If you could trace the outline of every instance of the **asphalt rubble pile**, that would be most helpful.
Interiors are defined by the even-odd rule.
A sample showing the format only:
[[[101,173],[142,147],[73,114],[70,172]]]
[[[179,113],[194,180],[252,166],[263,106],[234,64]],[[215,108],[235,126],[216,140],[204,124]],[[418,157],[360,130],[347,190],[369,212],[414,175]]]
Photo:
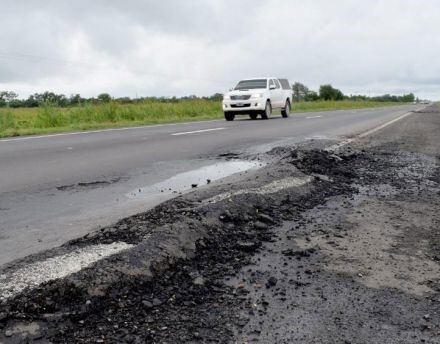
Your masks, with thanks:
[[[104,264],[110,267],[120,259],[126,259],[130,252],[113,256],[87,269],[67,278],[49,282],[35,289],[27,290],[0,306],[0,339],[6,343],[24,342],[83,343],[192,343],[201,342],[224,343],[231,342],[235,332],[247,324],[248,318],[244,315],[252,309],[245,287],[225,284],[225,278],[237,274],[261,248],[264,243],[274,240],[275,228],[287,220],[304,221],[301,213],[326,202],[328,198],[340,195],[351,197],[356,194],[357,186],[370,184],[375,178],[375,170],[382,170],[391,162],[386,159],[379,159],[364,151],[346,151],[343,155],[318,149],[307,150],[283,147],[272,150],[269,155],[281,157],[278,161],[262,169],[261,173],[276,175],[279,168],[283,175],[300,173],[313,176],[313,182],[301,187],[285,189],[273,194],[243,194],[212,204],[203,204],[193,198],[184,196],[168,201],[152,210],[123,220],[113,226],[71,242],[66,245],[78,247],[99,243],[125,242],[137,245],[157,229],[166,226],[170,228],[189,228],[204,233],[196,242],[193,250],[179,259],[175,259],[165,266],[153,267],[153,276],[127,272],[117,273],[109,279],[102,277],[107,283],[101,292],[91,292],[90,285],[99,286],[102,276],[112,270],[103,268]],[[312,255],[313,251],[300,253],[291,251],[284,254],[305,256]],[[36,331],[15,331],[10,329],[34,326]],[[267,281],[267,289],[277,285],[277,280],[272,278]],[[395,180],[392,174],[388,179]]]
[[[167,225],[187,225],[203,227],[205,234],[203,239],[197,241],[193,256],[179,260],[152,278],[124,275],[123,279],[117,280],[107,287],[103,295],[90,295],[85,279],[100,272],[93,267],[75,277],[53,281],[34,289],[26,291],[0,307],[0,329],[5,330],[15,325],[34,324],[40,329],[34,333],[6,332],[6,338],[14,343],[27,340],[61,342],[130,342],[135,343],[152,342],[196,342],[201,338],[209,342],[226,342],[233,337],[233,327],[244,325],[245,320],[237,316],[237,308],[248,308],[245,290],[228,287],[223,282],[224,276],[233,275],[249,262],[250,258],[264,242],[272,240],[273,234],[272,229],[284,220],[301,217],[301,212],[322,203],[329,196],[342,193],[352,193],[353,163],[359,160],[359,156],[353,154],[342,158],[321,150],[305,151],[288,149],[281,161],[303,172],[317,175],[312,185],[299,192],[287,189],[277,193],[268,195],[247,194],[234,197],[233,201],[224,201],[203,206],[182,197],[167,202],[146,213],[122,220],[118,224],[69,243],[79,247],[93,243],[108,243],[119,241],[136,244],[157,227]],[[339,180],[337,183],[319,175]],[[278,154],[276,148],[271,154]]]

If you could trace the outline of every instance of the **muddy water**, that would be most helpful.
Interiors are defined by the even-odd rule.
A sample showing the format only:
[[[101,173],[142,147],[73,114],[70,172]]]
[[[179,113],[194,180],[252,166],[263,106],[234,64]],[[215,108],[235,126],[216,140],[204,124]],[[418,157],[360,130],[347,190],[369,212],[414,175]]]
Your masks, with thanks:
[[[235,161],[217,162],[217,163],[186,172],[178,174],[170,178],[155,184],[141,187],[128,193],[126,197],[137,199],[142,199],[156,197],[159,195],[167,195],[179,193],[182,193],[191,189],[209,184],[214,181],[221,179],[234,174],[256,169],[260,168],[266,164],[260,161],[233,160]]]

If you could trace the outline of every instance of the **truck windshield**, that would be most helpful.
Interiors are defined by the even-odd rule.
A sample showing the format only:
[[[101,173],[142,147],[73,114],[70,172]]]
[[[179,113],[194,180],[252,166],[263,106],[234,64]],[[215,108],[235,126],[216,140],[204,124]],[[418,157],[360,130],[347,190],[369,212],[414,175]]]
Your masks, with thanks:
[[[239,82],[235,88],[235,90],[239,90],[256,89],[263,89],[267,87],[267,79],[256,79],[252,80],[243,80]]]

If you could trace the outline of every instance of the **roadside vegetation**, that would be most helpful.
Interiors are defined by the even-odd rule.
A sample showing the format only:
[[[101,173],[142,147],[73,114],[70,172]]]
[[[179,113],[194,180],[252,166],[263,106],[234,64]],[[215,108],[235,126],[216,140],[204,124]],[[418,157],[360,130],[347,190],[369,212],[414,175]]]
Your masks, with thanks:
[[[127,97],[121,98],[112,98],[109,94],[104,93],[95,98],[84,98],[77,94],[69,97],[51,92],[38,93],[30,96],[26,99],[19,99],[17,93],[2,91],[0,95],[0,137],[4,137],[72,131],[76,131],[127,126],[173,123],[224,118],[221,108],[222,94],[215,94],[210,97],[199,97],[193,96],[178,98],[157,98],[153,97],[132,99]],[[385,95],[381,97],[347,96],[330,85],[322,85],[318,93],[311,91],[305,86],[296,82],[293,86],[294,103],[292,105],[292,112],[316,111],[365,108],[393,105],[414,101],[414,95],[396,96]]]
[[[0,137],[4,137],[81,130],[154,124],[173,123],[221,118],[222,112],[218,101],[198,99],[182,100],[169,102],[153,100],[147,100],[134,104],[121,104],[115,101],[101,104],[88,104],[64,108],[47,104],[34,108],[0,108]]]
[[[402,105],[406,103],[402,102],[389,102],[366,100],[350,100],[332,101],[328,101],[316,100],[318,101],[304,102],[293,102],[291,112],[307,112],[320,111],[343,110],[356,109],[369,108]]]

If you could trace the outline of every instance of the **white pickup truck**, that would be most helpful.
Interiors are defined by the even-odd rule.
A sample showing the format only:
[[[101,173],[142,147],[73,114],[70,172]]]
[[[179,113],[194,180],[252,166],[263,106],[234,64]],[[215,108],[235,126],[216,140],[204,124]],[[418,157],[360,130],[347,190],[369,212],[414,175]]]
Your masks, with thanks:
[[[236,115],[249,115],[251,119],[256,119],[260,114],[262,119],[267,119],[272,113],[272,109],[281,109],[282,117],[287,118],[290,112],[292,99],[292,90],[288,80],[270,77],[268,78],[247,79],[239,82],[235,88],[224,95],[222,105],[225,118],[228,121],[233,121]]]

